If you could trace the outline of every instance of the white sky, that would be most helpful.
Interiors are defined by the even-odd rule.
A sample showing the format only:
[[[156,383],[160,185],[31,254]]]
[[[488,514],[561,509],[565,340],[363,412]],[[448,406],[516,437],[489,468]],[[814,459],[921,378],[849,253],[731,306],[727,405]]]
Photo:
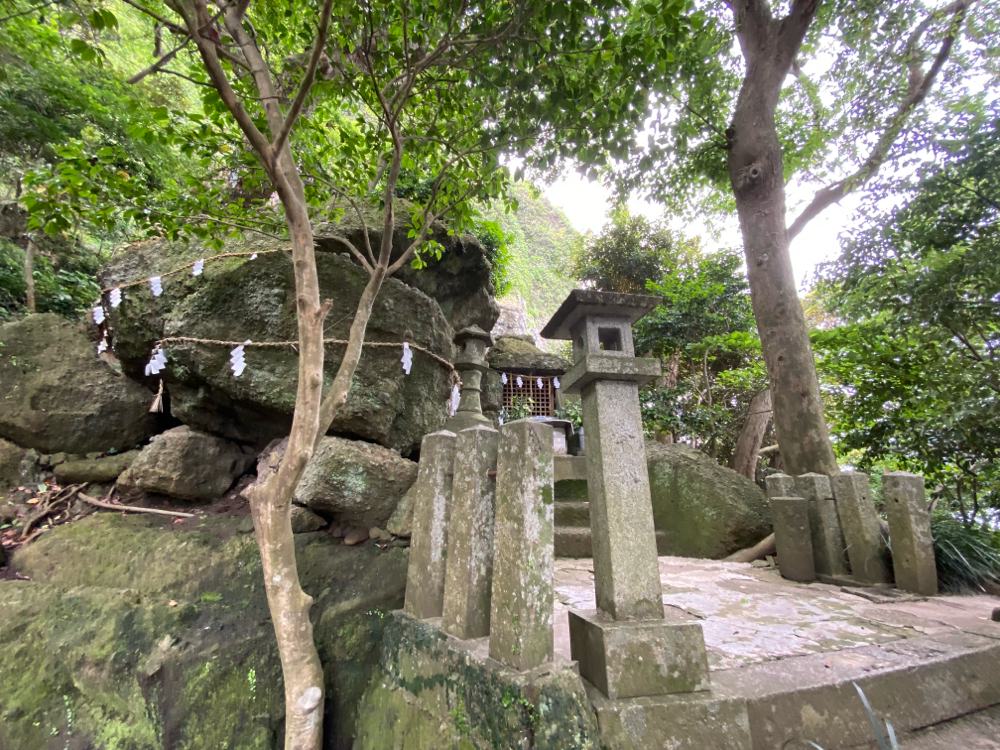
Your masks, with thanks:
[[[835,258],[840,252],[838,236],[850,220],[857,202],[849,196],[841,205],[833,205],[808,224],[790,246],[791,258],[796,279],[801,289],[812,277],[814,269],[821,262]],[[572,226],[580,232],[599,232],[606,221],[610,203],[610,191],[597,182],[591,182],[573,170],[567,170],[563,177],[550,186],[544,187],[542,192],[555,205],[563,210]],[[743,248],[735,215],[717,242],[708,241],[708,246],[727,246]],[[662,208],[649,202],[632,198],[628,203],[632,214],[643,214],[652,219],[662,215]],[[804,205],[812,193],[804,190],[800,196],[790,191],[788,202],[790,206]],[[690,226],[678,228],[690,235],[704,234],[704,227]],[[789,224],[798,212],[792,209],[789,218]]]

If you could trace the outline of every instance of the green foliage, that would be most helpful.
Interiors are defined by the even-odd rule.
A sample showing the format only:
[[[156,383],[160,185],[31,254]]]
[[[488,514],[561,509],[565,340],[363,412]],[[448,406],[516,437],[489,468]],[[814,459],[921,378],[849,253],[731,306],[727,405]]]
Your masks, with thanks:
[[[939,586],[942,590],[957,593],[984,592],[984,584],[1000,584],[1000,532],[967,525],[950,514],[936,513],[930,518]]]
[[[997,221],[1000,198],[1000,121],[1000,117],[973,123],[959,146],[939,164],[891,186],[899,205],[886,212],[876,212],[845,240],[842,257],[824,272],[825,305],[835,313],[841,325],[812,334],[818,367],[825,384],[833,434],[840,452],[859,451],[862,467],[888,457],[950,489],[950,507],[965,517],[965,506],[1000,506],[1000,397],[1000,270],[996,264],[1000,243]]]
[[[510,246],[513,238],[511,234],[504,231],[498,222],[479,217],[475,222],[473,233],[482,245],[491,264],[491,281],[493,285],[495,296],[502,297],[509,293],[512,287],[512,282],[510,278],[510,267],[513,255]]]
[[[520,419],[531,417],[534,404],[534,400],[529,396],[525,395],[518,395],[513,398],[510,407],[501,407],[498,413],[499,418],[505,423]]]
[[[33,276],[35,287],[37,312],[52,312],[74,319],[97,299],[100,290],[94,279],[94,269],[86,265],[70,264],[55,268],[50,258],[40,254],[35,256],[33,264]],[[23,298],[25,293],[24,272],[24,250],[8,240],[0,238],[0,319],[25,312]]]
[[[602,290],[629,293],[644,293],[648,281],[660,279],[678,260],[677,256],[685,250],[674,246],[682,244],[663,222],[651,222],[643,216],[631,216],[625,206],[612,211],[610,220],[597,236],[587,235],[571,257],[571,271],[576,278],[585,284]],[[692,242],[689,251],[696,251],[696,247]]]

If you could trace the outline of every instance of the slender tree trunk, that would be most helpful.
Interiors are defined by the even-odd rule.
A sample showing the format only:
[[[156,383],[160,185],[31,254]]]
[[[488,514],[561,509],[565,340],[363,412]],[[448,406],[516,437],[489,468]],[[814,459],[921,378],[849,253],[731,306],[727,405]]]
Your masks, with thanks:
[[[728,169],[740,222],[752,302],[772,392],[775,428],[785,464],[790,474],[816,472],[829,474],[838,472],[823,413],[823,406],[805,319],[797,292],[789,253],[782,155],[775,124],[775,112],[781,87],[820,0],[794,0],[789,16],[779,21],[772,19],[768,4],[762,0],[732,0],[736,28],[747,67],[728,135],[729,142]]]
[[[754,396],[748,407],[748,415],[741,430],[730,464],[730,468],[742,474],[751,480],[755,480],[757,463],[763,438],[771,419],[772,400],[770,389],[765,389]]]
[[[33,265],[35,253],[35,246],[32,240],[28,239],[24,257],[24,274],[26,306],[30,312],[34,313],[36,311],[35,294],[33,275]]]

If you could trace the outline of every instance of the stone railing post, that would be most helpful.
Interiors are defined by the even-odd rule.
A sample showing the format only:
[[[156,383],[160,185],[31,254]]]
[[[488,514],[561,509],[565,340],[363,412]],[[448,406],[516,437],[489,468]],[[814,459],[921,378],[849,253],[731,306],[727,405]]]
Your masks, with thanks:
[[[853,577],[861,583],[881,584],[890,583],[891,579],[882,554],[882,545],[879,521],[871,495],[868,476],[862,473],[851,472],[830,477]]]
[[[883,493],[888,524],[896,586],[902,590],[927,596],[936,595],[938,585],[936,565],[923,477],[906,472],[888,472],[883,475]]]

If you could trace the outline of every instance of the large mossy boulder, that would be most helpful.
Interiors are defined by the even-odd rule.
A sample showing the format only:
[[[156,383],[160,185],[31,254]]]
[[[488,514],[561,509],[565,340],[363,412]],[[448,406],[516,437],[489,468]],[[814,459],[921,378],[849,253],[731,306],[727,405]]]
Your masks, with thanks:
[[[54,314],[37,314],[0,326],[0,436],[27,448],[33,448],[45,453],[63,452],[80,454],[126,450],[149,437],[156,430],[156,419],[148,412],[153,392],[130,380],[108,362],[98,357],[94,343],[88,338],[83,325],[71,323]]]
[[[281,670],[264,592],[260,562],[253,535],[232,534],[238,520],[214,515],[184,528],[154,517],[102,513],[55,529],[13,556],[13,568],[32,580],[0,581],[0,750],[48,750],[56,748],[115,750],[202,750],[218,748],[270,750],[281,746],[284,706]],[[357,705],[376,667],[385,613],[402,605],[407,561],[406,549],[340,546],[325,533],[297,535],[298,569],[305,591],[313,597],[314,634],[327,678],[324,750],[351,748]]]
[[[294,498],[296,502],[329,516],[338,524],[368,528],[375,526],[384,527],[396,508],[399,501],[417,478],[417,463],[379,445],[333,437],[326,437],[321,440],[296,489]]]
[[[688,446],[650,443],[646,447],[655,528],[667,536],[660,554],[718,559],[755,544],[771,533],[771,518],[766,496],[755,484],[743,476],[718,464],[708,456]]]
[[[234,257],[206,264],[203,273],[195,278],[189,271],[162,277],[162,295],[154,298],[147,283],[128,287],[118,309],[107,305],[116,353],[129,377],[154,385],[156,379],[143,376],[155,342],[168,337],[190,337],[227,342],[276,342],[297,340],[293,271],[290,255],[280,243],[260,243],[229,247],[232,252],[259,252],[257,258]],[[450,389],[448,367],[415,349],[411,374],[405,375],[400,363],[402,341],[406,340],[451,360],[453,331],[435,299],[395,279],[388,279],[378,293],[365,341],[393,344],[384,347],[366,346],[346,402],[331,427],[331,433],[360,437],[406,453],[417,447],[424,434],[439,429],[447,416],[446,405]],[[261,444],[288,435],[296,392],[297,356],[293,347],[245,347],[246,370],[235,378],[230,366],[230,345],[167,340],[164,345],[167,361],[164,374],[170,413],[189,426],[238,441]],[[321,251],[317,256],[321,297],[332,302],[325,328],[326,338],[345,340],[368,275],[344,255]],[[165,271],[207,253],[203,249],[152,241],[126,249],[101,269],[101,284],[106,287]],[[343,345],[328,343],[324,377],[329,386],[342,359]]]
[[[425,267],[418,269],[406,265],[397,272],[396,278],[426,294],[437,301],[455,331],[474,325],[490,332],[499,317],[500,308],[493,296],[492,267],[485,250],[476,238],[467,234],[449,234],[445,225],[438,223],[433,226],[430,238],[442,247],[440,259],[424,252]],[[342,253],[349,249],[336,237],[344,237],[363,253],[365,245],[363,226],[355,210],[347,209],[338,223],[319,224],[314,233],[318,250]],[[392,259],[396,260],[411,243],[411,204],[400,200],[395,211]],[[377,250],[381,244],[383,221],[382,210],[367,206],[363,210],[371,247]]]

